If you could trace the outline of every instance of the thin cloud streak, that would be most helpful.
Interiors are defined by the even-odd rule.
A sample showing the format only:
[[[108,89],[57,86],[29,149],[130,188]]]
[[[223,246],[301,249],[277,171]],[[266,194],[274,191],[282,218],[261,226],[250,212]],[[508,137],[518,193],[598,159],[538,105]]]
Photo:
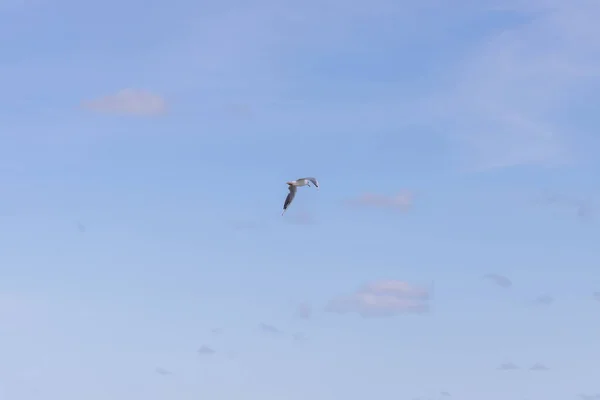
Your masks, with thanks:
[[[517,365],[511,362],[507,362],[500,365],[497,369],[502,371],[506,371],[517,370],[520,368]]]
[[[217,352],[212,348],[211,347],[204,345],[203,345],[198,349],[197,353],[202,356],[207,356],[215,354]]]
[[[592,219],[595,211],[593,204],[589,201],[582,199],[564,195],[553,194],[549,194],[542,197],[538,202],[541,204],[559,207],[563,209],[572,211],[579,219],[586,220]]]
[[[512,285],[512,281],[508,278],[504,276],[497,274],[492,274],[494,273],[490,274],[483,275],[483,279],[486,279],[490,281],[500,287],[505,288],[510,288]]]
[[[540,305],[544,305],[547,306],[553,304],[555,300],[554,297],[553,297],[549,295],[541,295],[535,299],[535,303]]]
[[[298,307],[296,311],[296,316],[301,319],[307,320],[311,318],[312,313],[312,309],[310,305],[305,303],[301,303]]]
[[[155,371],[157,374],[165,376],[172,375],[172,372],[163,368],[159,367],[158,366],[155,370]]]
[[[147,91],[134,89],[123,89],[115,94],[106,96],[93,100],[83,102],[82,106],[89,110],[102,113],[131,115],[136,116],[153,116],[165,114],[167,110],[166,102],[162,97]]]
[[[349,313],[356,313],[363,317],[387,317],[405,314],[423,314],[429,312],[429,293],[425,289],[411,285],[405,282],[396,280],[386,280],[369,283],[365,285],[354,293],[349,295],[340,296],[333,299],[328,303],[325,309],[326,311],[340,314]]]
[[[597,394],[579,394],[578,397],[582,400],[600,400],[600,393],[595,393]]]
[[[349,200],[347,204],[360,207],[369,207],[405,211],[406,211],[413,206],[414,196],[412,193],[406,191],[390,196],[370,193],[366,193],[354,199]]]
[[[536,363],[529,369],[532,371],[547,371],[551,369],[547,367],[547,366],[541,363]]]
[[[260,323],[259,325],[259,329],[264,333],[274,335],[278,335],[283,333],[281,330],[276,327],[275,326],[264,323]]]

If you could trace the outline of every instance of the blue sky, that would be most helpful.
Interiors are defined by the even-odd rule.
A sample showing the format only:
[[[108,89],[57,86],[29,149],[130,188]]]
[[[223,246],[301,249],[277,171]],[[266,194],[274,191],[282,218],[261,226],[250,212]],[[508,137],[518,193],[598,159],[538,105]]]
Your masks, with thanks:
[[[354,1],[159,2],[8,1],[0,4],[0,274],[0,398],[14,400],[304,399],[324,400],[377,398],[424,399],[592,399],[600,390],[597,377],[599,315],[598,228],[594,213],[598,198],[598,105],[600,29],[596,28],[600,5],[591,1]],[[317,176],[322,188],[301,188],[285,216],[280,216],[288,179]],[[485,274],[507,277],[512,285],[504,288]],[[428,313],[409,313],[413,302],[426,304]],[[414,287],[431,292],[427,298],[415,297]],[[197,354],[202,345],[215,350],[213,355]],[[520,368],[506,372],[498,368],[511,362]],[[552,304],[535,302],[541,296],[551,296]],[[537,362],[549,370],[530,371]]]

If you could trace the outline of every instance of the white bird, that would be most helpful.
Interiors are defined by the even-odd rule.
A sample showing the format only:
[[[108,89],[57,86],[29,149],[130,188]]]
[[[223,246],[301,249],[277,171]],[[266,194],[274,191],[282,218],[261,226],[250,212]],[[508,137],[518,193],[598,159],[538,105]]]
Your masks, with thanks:
[[[313,177],[305,177],[307,178],[302,178],[292,181],[285,182],[288,185],[289,193],[286,198],[284,203],[282,215],[284,215],[285,212],[294,199],[297,189],[297,187],[302,186],[311,186],[310,183],[312,183],[319,191],[319,185],[317,180]]]

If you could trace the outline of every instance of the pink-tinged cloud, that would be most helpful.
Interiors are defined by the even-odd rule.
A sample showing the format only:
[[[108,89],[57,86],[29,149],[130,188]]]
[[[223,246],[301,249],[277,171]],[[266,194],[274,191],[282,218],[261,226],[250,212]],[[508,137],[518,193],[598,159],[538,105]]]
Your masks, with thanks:
[[[349,204],[356,206],[390,209],[405,211],[409,209],[413,204],[414,195],[406,190],[395,195],[389,196],[380,194],[366,193],[354,199],[350,200]]]
[[[326,307],[326,311],[338,313],[356,313],[364,317],[382,317],[399,315],[404,314],[421,314],[429,311],[429,306],[428,302],[429,294],[425,289],[414,286],[402,281],[392,280],[384,280],[370,283],[364,286],[352,294],[338,297],[330,301]]]
[[[393,295],[401,297],[407,297],[423,299],[427,299],[429,296],[429,292],[424,288],[413,286],[404,281],[390,280],[384,280],[380,281],[377,281],[367,284],[363,287],[362,292],[379,294],[384,295]]]
[[[93,111],[102,113],[119,114],[139,116],[147,116],[160,115],[166,113],[167,109],[167,105],[165,99],[160,96],[144,90],[132,89],[129,88],[121,90],[115,94],[106,96],[93,100],[84,102],[83,107]]]

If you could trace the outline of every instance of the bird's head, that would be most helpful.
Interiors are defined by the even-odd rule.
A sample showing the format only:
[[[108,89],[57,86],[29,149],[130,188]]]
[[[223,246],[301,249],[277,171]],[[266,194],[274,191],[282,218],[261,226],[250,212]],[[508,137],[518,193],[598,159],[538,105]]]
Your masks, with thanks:
[[[293,182],[291,181],[286,182],[287,185],[293,185]]]

